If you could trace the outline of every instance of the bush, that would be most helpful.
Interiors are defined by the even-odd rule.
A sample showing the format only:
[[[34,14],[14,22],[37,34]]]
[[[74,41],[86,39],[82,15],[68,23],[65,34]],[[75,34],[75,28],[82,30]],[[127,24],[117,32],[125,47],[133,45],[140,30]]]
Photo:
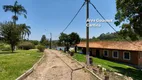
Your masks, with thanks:
[[[37,48],[40,52],[43,52],[45,48],[46,47],[42,45],[38,45]]]
[[[39,41],[35,40],[30,40],[28,41],[34,44],[34,45],[38,45],[39,43]]]
[[[0,50],[2,50],[4,46],[4,44],[0,44]]]
[[[0,50],[5,51],[10,51],[11,49],[10,45],[2,43],[1,45],[0,43]]]
[[[10,51],[11,49],[10,45],[4,45],[3,49],[1,50],[4,51]]]
[[[18,48],[21,49],[25,50],[34,49],[35,47],[35,45],[33,43],[29,42],[22,42],[18,44]]]

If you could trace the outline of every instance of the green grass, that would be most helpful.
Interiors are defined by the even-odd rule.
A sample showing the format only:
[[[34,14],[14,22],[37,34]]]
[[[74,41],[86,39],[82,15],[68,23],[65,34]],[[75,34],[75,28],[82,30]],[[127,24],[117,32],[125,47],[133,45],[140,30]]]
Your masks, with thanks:
[[[100,65],[105,68],[112,71],[118,72],[124,75],[132,77],[134,80],[142,80],[142,76],[140,75],[142,75],[142,71],[139,70],[133,67],[123,64],[122,64],[115,62],[110,61],[98,58],[93,57],[93,64]],[[77,53],[72,57],[74,58],[81,62],[86,62],[86,56],[82,54],[77,54]]]
[[[33,64],[37,62],[42,55],[42,53],[38,52],[36,51],[38,50],[18,50],[16,51],[15,52],[15,53],[0,51],[0,80],[14,80],[26,71],[31,68]]]

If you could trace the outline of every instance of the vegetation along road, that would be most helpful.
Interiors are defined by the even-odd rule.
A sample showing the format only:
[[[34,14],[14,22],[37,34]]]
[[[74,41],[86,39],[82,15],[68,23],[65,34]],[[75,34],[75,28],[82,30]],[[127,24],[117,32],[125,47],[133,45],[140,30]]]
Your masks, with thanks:
[[[42,53],[41,52],[37,52],[37,50],[35,49],[31,50],[18,50],[13,53],[8,51],[0,51],[0,80],[14,80],[22,74],[32,67],[32,65],[36,63],[42,56]]]
[[[83,68],[81,67],[84,67],[78,64],[78,63],[73,60],[69,58],[65,55],[58,51],[52,50],[45,50],[45,54],[46,56],[43,61],[37,68],[37,69],[34,70],[33,73],[32,73],[24,80],[97,80],[94,76]]]

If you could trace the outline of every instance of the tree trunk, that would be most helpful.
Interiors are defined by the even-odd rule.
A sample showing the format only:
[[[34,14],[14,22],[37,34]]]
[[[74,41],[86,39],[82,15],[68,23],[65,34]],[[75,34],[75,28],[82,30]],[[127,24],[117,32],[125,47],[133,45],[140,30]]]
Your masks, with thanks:
[[[75,53],[77,53],[77,46],[75,46]]]
[[[11,49],[13,54],[15,48],[13,47],[15,47],[12,43],[11,45]]]
[[[14,26],[16,26],[16,18],[14,21]],[[15,11],[15,18],[17,16]]]

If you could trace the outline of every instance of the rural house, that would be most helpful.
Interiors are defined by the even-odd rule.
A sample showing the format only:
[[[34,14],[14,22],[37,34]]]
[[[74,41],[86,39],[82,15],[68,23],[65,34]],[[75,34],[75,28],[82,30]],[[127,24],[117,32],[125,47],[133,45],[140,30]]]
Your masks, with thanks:
[[[136,41],[132,42],[124,41],[98,41],[94,42],[90,42],[89,45],[90,51],[90,55],[96,57],[107,59],[120,62],[123,62],[135,65],[139,67],[142,67],[142,41]],[[86,42],[79,42],[81,43],[77,44],[78,50],[79,48],[82,49],[83,53],[86,53]]]

